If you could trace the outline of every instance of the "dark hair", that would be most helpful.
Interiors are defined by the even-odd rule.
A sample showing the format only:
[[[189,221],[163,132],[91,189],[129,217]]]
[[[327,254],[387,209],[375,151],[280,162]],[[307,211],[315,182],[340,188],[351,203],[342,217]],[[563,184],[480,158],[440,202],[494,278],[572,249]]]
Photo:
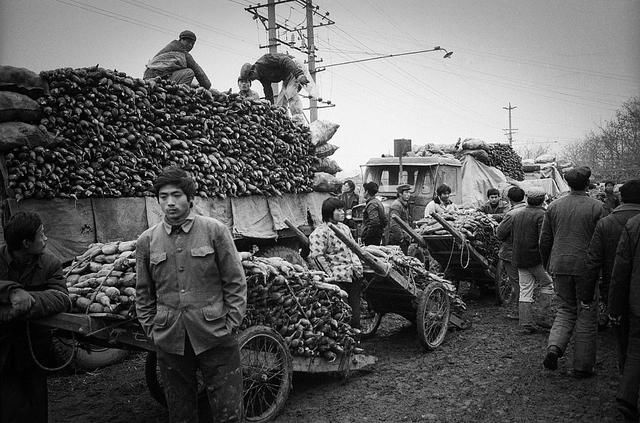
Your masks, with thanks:
[[[589,183],[588,186],[589,189],[595,189],[598,187],[593,183]],[[568,183],[572,188],[577,189],[581,188],[578,183],[574,184],[577,186],[573,186],[569,181]]]
[[[442,184],[437,187],[436,191],[436,195],[434,197],[434,202],[438,204],[441,204],[441,200],[440,200],[439,196],[445,193],[451,194],[451,189],[448,185],[444,184]]]
[[[333,212],[337,209],[345,207],[345,203],[339,199],[334,197],[330,197],[325,200],[322,204],[321,210],[322,218],[323,222],[329,222],[333,216]]]
[[[635,203],[640,204],[640,179],[634,179],[629,181],[628,181],[621,186],[619,190],[621,198],[624,203]]]
[[[354,191],[355,189],[355,183],[351,180],[346,180],[343,182],[343,186],[345,184],[349,185],[351,191]]]
[[[19,250],[23,248],[23,240],[34,240],[38,230],[41,226],[42,222],[38,214],[33,212],[18,212],[10,218],[4,227],[4,238],[8,248],[11,251]]]
[[[545,197],[547,196],[533,197],[529,197],[528,195],[527,199],[527,203],[532,206],[538,206],[542,204],[545,200]]]
[[[189,200],[192,200],[195,196],[196,192],[196,188],[194,180],[191,177],[186,171],[178,167],[171,166],[163,169],[161,174],[156,179],[153,184],[153,189],[156,195],[156,198],[159,198],[159,192],[161,188],[167,185],[174,185],[182,190]]]
[[[487,192],[487,197],[489,197],[493,195],[496,195],[500,196],[500,193],[498,189],[494,188],[490,188]]]
[[[377,192],[378,194],[378,188],[379,188],[377,183],[371,181],[364,184],[363,185],[364,190],[371,196],[374,196]]]
[[[615,183],[613,181],[609,180],[608,180],[604,182],[604,183],[605,188],[608,184],[609,185],[615,186]]]
[[[512,201],[515,202],[519,202],[523,201],[525,194],[524,190],[520,187],[514,186],[509,189],[507,193],[507,197]]]

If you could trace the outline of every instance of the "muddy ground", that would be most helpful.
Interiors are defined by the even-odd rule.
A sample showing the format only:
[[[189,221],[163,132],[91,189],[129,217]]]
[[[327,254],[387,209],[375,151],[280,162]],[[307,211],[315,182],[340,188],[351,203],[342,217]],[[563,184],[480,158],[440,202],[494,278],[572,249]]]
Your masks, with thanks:
[[[340,377],[294,375],[293,389],[277,422],[582,422],[619,422],[614,407],[614,398],[618,380],[615,361],[614,338],[611,331],[600,332],[596,377],[578,380],[567,374],[571,357],[560,360],[560,368],[554,372],[544,370],[541,364],[546,344],[546,334],[524,335],[516,334],[516,322],[504,318],[505,310],[495,305],[492,298],[473,296],[466,299],[469,307],[466,315],[474,322],[472,328],[464,331],[450,331],[443,345],[435,351],[425,353],[415,334],[415,327],[399,316],[385,316],[377,336],[363,344],[367,353],[377,356],[378,362],[372,371],[353,374],[346,383]],[[63,372],[50,377],[50,407],[53,420],[58,423],[69,422],[115,423],[124,422],[167,422],[167,412],[148,395],[144,379],[144,358],[140,355],[134,355],[122,363],[84,374]]]

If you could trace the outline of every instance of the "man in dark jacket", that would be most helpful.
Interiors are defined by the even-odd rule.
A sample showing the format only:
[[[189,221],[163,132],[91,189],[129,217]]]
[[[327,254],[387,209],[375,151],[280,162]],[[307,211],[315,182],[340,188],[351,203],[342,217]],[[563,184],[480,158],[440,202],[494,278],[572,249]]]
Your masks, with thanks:
[[[259,80],[263,87],[265,97],[273,104],[285,107],[289,106],[292,115],[298,115],[302,113],[302,106],[298,94],[302,86],[308,90],[311,83],[304,73],[302,67],[295,62],[291,56],[281,53],[268,53],[259,58],[253,65],[246,63],[241,67],[240,78],[248,81]],[[282,86],[278,97],[274,102],[274,94],[271,84],[282,82]]]
[[[48,418],[48,398],[46,372],[33,360],[30,350],[28,335],[30,337],[34,355],[40,363],[49,364],[49,356],[51,352],[51,339],[50,332],[29,323],[31,320],[66,311],[70,308],[71,304],[62,271],[62,266],[59,260],[45,250],[47,238],[44,233],[43,223],[37,214],[28,212],[20,212],[11,217],[4,230],[6,245],[0,248],[0,423],[30,422],[46,423]]]
[[[578,281],[578,299],[583,302],[589,304],[594,302],[597,283],[600,272],[602,273],[602,281],[598,290],[600,294],[600,301],[608,305],[611,275],[616,255],[616,249],[624,226],[629,219],[640,213],[640,178],[626,182],[620,189],[621,198],[623,204],[614,209],[612,213],[598,222],[588,250],[587,269],[587,277]],[[618,364],[620,372],[624,367],[624,363],[628,333],[628,317],[625,313],[616,328],[618,344]]]
[[[487,191],[487,195],[488,201],[482,206],[478,210],[486,214],[491,215],[498,221],[500,221],[503,219],[504,215],[510,208],[510,204],[505,201],[501,199],[499,190],[495,188],[492,188]]]
[[[628,422],[639,422],[640,414],[637,407],[639,395],[640,375],[640,214],[627,221],[623,230],[617,247],[611,280],[609,303],[609,312],[613,321],[618,321],[627,314],[629,327],[627,352],[621,381],[616,397],[618,408]]]
[[[410,236],[402,229],[398,223],[394,221],[393,216],[397,216],[411,226],[412,220],[409,211],[409,204],[411,185],[407,184],[402,184],[397,187],[397,198],[390,206],[388,219],[389,223],[389,230],[388,245],[399,245],[404,254],[407,254],[410,241]]]
[[[525,193],[523,189],[519,187],[511,187],[507,193],[510,203],[511,208],[505,215],[504,219],[500,223],[496,231],[496,234],[501,243],[498,256],[502,261],[512,286],[512,302],[517,307],[519,295],[519,284],[518,269],[512,263],[513,238],[512,233],[512,216],[527,205],[524,201]],[[514,314],[512,308],[507,314],[506,318],[519,320],[518,310]]]
[[[620,205],[620,200],[614,192],[614,187],[615,185],[613,181],[606,181],[604,188],[604,197],[603,201],[606,209],[609,213]]]
[[[578,167],[566,172],[565,178],[572,191],[569,194],[552,202],[549,206],[544,220],[540,242],[540,250],[543,262],[548,265],[548,270],[554,280],[555,289],[559,302],[557,313],[549,336],[547,352],[543,364],[547,369],[556,370],[557,361],[564,353],[575,328],[574,377],[587,377],[592,375],[595,362],[597,327],[597,307],[577,302],[577,282],[585,276],[587,250],[597,223],[606,213],[601,202],[589,197],[586,192],[591,172],[588,167]]]
[[[197,420],[197,393],[196,368],[201,370],[214,422],[242,422],[242,380],[239,345],[236,335],[246,309],[246,282],[242,265],[228,228],[217,219],[192,214],[193,199],[196,193],[195,182],[184,170],[172,167],[164,170],[156,180],[153,187],[164,216],[163,221],[148,229],[138,238],[136,246],[136,307],[137,317],[146,334],[156,347],[160,371],[165,389],[170,422],[191,422]]]
[[[211,89],[211,83],[201,67],[198,65],[189,52],[192,50],[196,41],[196,37],[193,32],[186,30],[179,34],[179,39],[171,42],[156,54],[146,66],[143,79],[150,79],[158,77],[167,78],[177,83],[190,85],[195,76],[201,87],[207,89]]]
[[[513,239],[512,264],[518,269],[519,287],[519,317],[520,333],[529,334],[539,331],[534,322],[533,312],[534,290],[537,281],[541,286],[541,293],[548,296],[553,294],[552,281],[542,265],[542,261],[539,251],[539,237],[545,213],[542,205],[547,194],[539,188],[533,188],[527,192],[527,206],[512,216],[512,228],[511,232]]]
[[[382,240],[387,221],[386,214],[382,202],[375,197],[378,191],[378,185],[374,182],[368,182],[363,185],[366,204],[363,213],[363,228],[361,238],[364,245],[380,245]]]

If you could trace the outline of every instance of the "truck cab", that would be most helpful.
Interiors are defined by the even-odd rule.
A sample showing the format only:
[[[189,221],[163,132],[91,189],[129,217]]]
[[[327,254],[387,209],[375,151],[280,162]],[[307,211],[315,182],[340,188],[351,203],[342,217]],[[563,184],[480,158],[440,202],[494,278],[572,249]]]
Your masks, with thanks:
[[[397,187],[402,184],[408,184],[412,186],[410,193],[409,210],[414,221],[422,219],[425,207],[433,198],[437,187],[444,183],[452,189],[450,200],[458,205],[462,204],[461,183],[461,171],[462,165],[459,160],[451,158],[434,156],[426,157],[394,157],[371,158],[363,167],[363,182],[373,181],[379,185],[379,191],[377,196],[383,198],[383,203],[387,211],[392,202],[397,196]]]

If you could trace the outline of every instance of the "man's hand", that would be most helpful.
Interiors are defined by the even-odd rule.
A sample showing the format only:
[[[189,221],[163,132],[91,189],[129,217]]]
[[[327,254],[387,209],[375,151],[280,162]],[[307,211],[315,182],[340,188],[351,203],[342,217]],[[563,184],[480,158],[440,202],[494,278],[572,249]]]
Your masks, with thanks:
[[[11,306],[7,305],[1,305],[0,308],[0,322],[7,322],[13,319],[17,314],[13,308]]]
[[[297,78],[297,82],[302,85],[305,86],[310,83],[309,82],[309,81],[304,74],[302,75],[301,75]]]
[[[26,290],[18,288],[11,291],[9,295],[9,299],[12,307],[16,313],[20,314],[29,311],[35,302],[35,299]]]

